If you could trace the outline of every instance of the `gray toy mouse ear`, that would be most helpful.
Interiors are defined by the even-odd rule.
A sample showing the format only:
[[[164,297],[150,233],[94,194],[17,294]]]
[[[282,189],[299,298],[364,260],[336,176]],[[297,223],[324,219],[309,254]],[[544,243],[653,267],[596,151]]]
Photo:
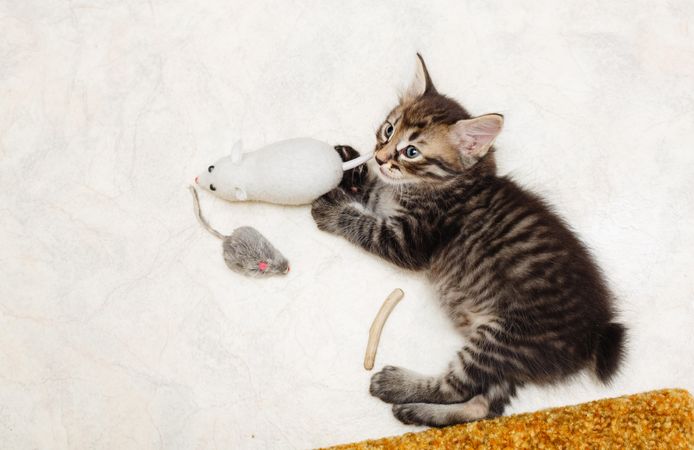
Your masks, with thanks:
[[[242,149],[243,145],[241,138],[234,143],[234,144],[231,151],[231,158],[233,163],[235,163],[241,160],[242,159],[243,151]]]
[[[242,201],[248,200],[247,199],[247,195],[245,191],[241,188],[235,188],[234,190],[234,194],[237,200]]]

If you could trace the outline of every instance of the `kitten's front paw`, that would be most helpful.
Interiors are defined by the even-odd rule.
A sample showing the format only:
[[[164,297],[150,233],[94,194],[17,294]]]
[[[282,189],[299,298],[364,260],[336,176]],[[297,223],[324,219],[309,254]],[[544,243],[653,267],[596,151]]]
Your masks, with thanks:
[[[341,182],[340,187],[350,194],[354,195],[358,195],[362,193],[362,189],[367,177],[367,164],[363,164],[355,168],[345,171]],[[359,157],[360,155],[355,149],[350,146],[342,145],[338,145],[334,147],[343,161],[348,161]]]
[[[347,145],[337,145],[333,147],[338,153],[343,161],[349,161],[361,155],[352,147]]]
[[[372,376],[370,384],[370,394],[378,398],[387,403],[404,403],[408,401],[408,373],[406,370],[392,366],[386,366],[380,371]]]
[[[336,188],[320,197],[313,202],[311,208],[311,213],[314,220],[320,230],[331,232],[336,232],[338,223],[339,214],[344,204],[350,200],[346,193],[340,188]]]

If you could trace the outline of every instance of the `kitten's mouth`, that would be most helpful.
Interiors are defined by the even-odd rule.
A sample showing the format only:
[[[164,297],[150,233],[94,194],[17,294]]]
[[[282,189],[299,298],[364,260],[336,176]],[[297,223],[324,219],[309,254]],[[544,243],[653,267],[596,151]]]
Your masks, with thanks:
[[[401,180],[403,175],[401,171],[397,169],[394,169],[390,167],[386,167],[385,165],[382,165],[378,167],[381,175],[390,180]]]

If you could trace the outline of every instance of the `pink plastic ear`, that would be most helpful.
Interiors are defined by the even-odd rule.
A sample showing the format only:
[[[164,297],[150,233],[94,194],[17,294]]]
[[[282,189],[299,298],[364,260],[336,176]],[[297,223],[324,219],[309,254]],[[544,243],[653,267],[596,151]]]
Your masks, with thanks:
[[[258,267],[260,271],[266,271],[267,267],[268,267],[268,263],[264,261],[262,261],[258,263]]]

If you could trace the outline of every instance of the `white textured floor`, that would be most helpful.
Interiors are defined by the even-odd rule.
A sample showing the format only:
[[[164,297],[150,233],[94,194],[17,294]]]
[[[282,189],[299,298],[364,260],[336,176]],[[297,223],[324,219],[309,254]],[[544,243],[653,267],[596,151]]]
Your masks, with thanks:
[[[628,361],[612,387],[600,387],[587,376],[553,389],[523,389],[509,413],[665,387],[694,388],[694,63],[694,5],[691,1],[535,2],[374,2],[184,1],[0,0],[0,446],[7,448],[304,448],[414,431],[395,421],[386,405],[368,395],[369,374],[361,366],[368,328],[384,297],[397,286],[407,293],[387,324],[375,368],[390,363],[433,374],[444,368],[460,344],[421,277],[399,270],[315,228],[307,208],[225,203],[203,195],[203,208],[215,226],[227,232],[240,225],[255,225],[291,259],[291,275],[271,280],[246,279],[230,272],[222,262],[219,242],[201,230],[194,219],[187,184],[212,161],[228,152],[234,139],[241,135],[249,148],[284,138],[307,135],[368,150],[374,144],[373,132],[414,70],[414,51],[422,51],[439,90],[461,100],[473,113],[502,112],[507,126],[497,144],[500,169],[548,197],[589,244],[609,277],[630,332]]]

